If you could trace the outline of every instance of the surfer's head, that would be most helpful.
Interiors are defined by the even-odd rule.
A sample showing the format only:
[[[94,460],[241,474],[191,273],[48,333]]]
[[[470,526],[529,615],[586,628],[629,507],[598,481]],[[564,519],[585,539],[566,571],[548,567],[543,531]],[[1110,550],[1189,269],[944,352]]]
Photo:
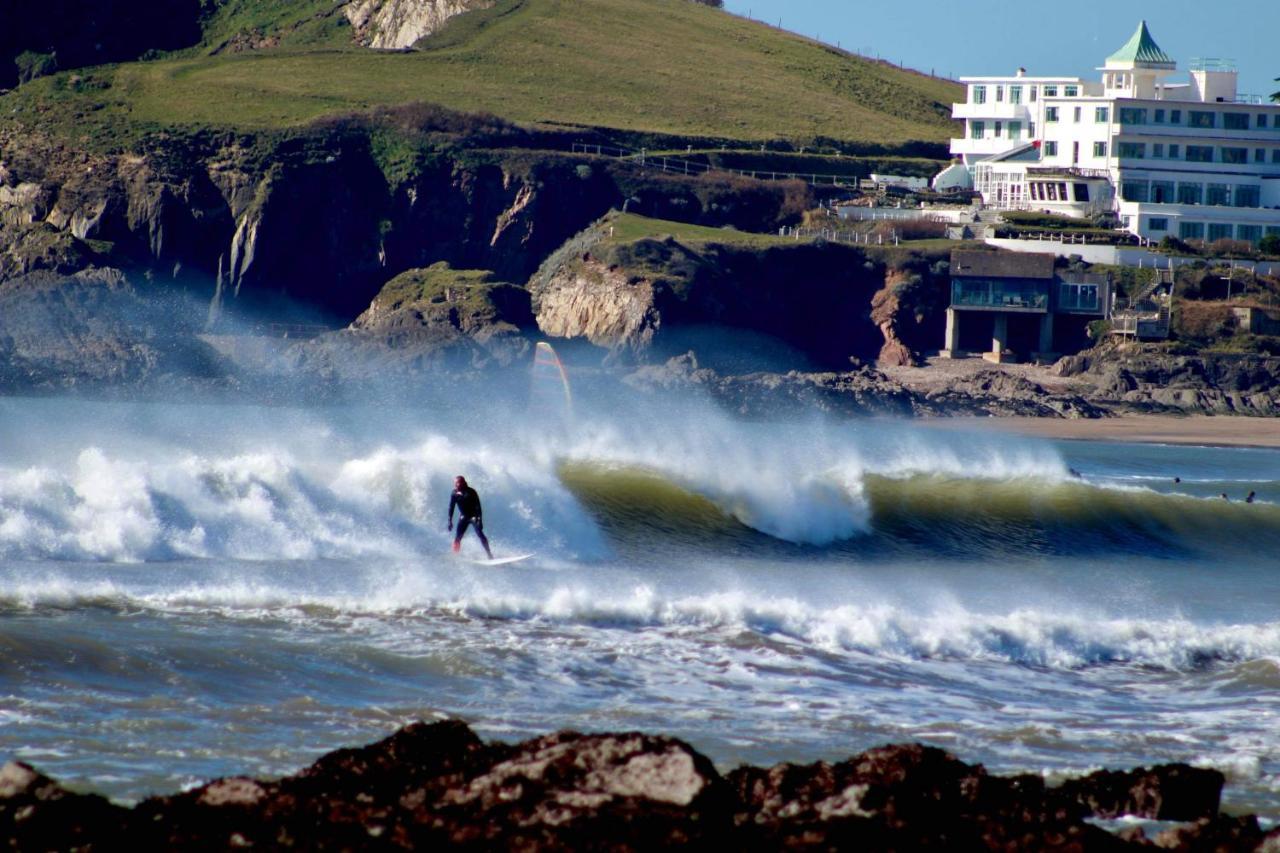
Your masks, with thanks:
[[[467,484],[465,478],[461,475],[457,475],[454,480],[455,489],[460,489],[466,487]]]

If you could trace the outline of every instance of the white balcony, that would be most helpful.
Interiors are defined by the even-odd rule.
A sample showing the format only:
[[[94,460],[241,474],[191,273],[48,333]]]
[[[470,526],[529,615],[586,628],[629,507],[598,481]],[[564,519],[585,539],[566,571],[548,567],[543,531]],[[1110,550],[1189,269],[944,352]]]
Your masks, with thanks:
[[[953,103],[953,118],[959,120],[968,119],[993,120],[1021,120],[1029,123],[1035,117],[1029,104],[1011,104],[1007,102],[989,102],[981,104],[965,103]]]
[[[1022,137],[1015,140],[1004,137],[987,136],[981,139],[961,138],[953,138],[950,142],[950,150],[953,155],[976,157],[989,157],[1024,145],[1030,140],[1025,136],[1025,129]]]

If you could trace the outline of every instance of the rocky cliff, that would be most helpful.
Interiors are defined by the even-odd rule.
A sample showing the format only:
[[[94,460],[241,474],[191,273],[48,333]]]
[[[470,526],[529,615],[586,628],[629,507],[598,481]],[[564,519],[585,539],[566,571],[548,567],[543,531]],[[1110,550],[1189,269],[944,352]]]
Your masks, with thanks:
[[[914,283],[921,290],[943,292],[942,279],[932,273],[929,258],[907,254],[887,260],[846,245],[741,240],[727,234],[723,243],[713,238],[686,242],[671,236],[613,241],[607,221],[578,236],[546,262],[530,281],[539,328],[554,337],[585,338],[592,343],[638,359],[660,359],[692,346],[706,364],[723,363],[730,350],[781,344],[792,367],[807,364],[834,369],[847,368],[851,359],[874,360],[889,352],[904,352],[913,357],[899,335],[898,327],[917,326],[916,309],[924,322],[923,301],[905,296],[889,305],[874,301],[878,293]]]
[[[455,16],[474,9],[493,7],[495,0],[356,0],[343,6],[343,13],[355,31],[356,41],[366,46],[379,49],[398,49],[407,48],[440,29],[446,22]]]

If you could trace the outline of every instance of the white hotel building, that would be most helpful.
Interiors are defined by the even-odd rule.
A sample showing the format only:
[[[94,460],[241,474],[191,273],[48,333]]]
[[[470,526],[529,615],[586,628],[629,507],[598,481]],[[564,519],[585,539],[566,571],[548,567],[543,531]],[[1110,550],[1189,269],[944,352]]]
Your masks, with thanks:
[[[954,105],[953,117],[964,122],[965,138],[952,140],[951,152],[962,161],[986,205],[998,209],[1032,209],[1077,216],[1113,211],[1128,231],[1155,241],[1167,236],[1210,241],[1228,237],[1257,243],[1265,234],[1280,234],[1280,105],[1237,96],[1237,72],[1228,64],[1215,60],[1193,61],[1187,81],[1171,82],[1177,64],[1156,45],[1143,21],[1127,44],[1107,59],[1099,82],[1073,77],[1031,77],[1021,70],[1012,77],[965,77],[967,102]]]

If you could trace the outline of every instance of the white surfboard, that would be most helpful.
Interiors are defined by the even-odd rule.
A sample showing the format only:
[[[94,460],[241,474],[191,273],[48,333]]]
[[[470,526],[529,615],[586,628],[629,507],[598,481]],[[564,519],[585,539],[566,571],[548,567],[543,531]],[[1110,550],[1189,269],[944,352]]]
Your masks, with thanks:
[[[520,562],[535,556],[531,553],[490,559],[476,560],[468,560],[471,564],[485,566],[502,566]]]

